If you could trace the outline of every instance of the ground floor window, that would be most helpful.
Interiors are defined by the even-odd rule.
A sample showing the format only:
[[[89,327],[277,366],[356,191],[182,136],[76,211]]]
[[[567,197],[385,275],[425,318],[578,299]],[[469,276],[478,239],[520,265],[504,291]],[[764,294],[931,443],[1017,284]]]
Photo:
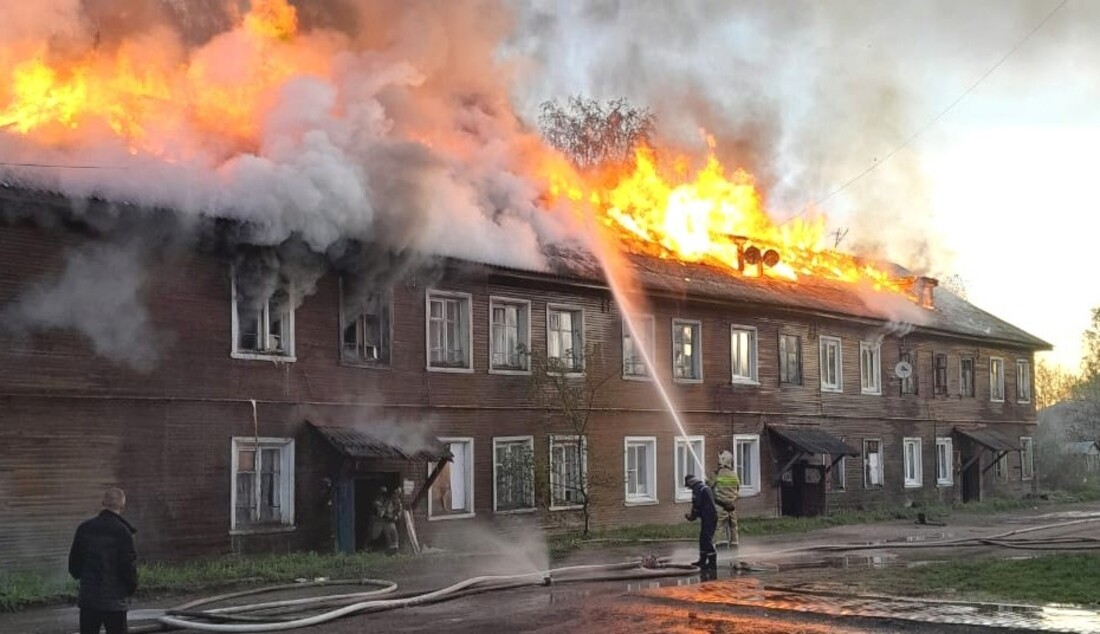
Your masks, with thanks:
[[[494,511],[501,512],[533,510],[535,506],[534,495],[534,473],[533,436],[494,438]]]
[[[875,439],[871,440],[864,440],[863,444],[864,456],[863,460],[864,474],[864,486],[868,488],[871,487],[880,487],[884,485],[882,454],[882,444],[880,440]]]
[[[840,457],[834,465],[833,461],[834,457],[828,454],[823,454],[822,460],[825,467],[829,469],[829,488],[833,491],[844,491],[846,488],[846,457]],[[845,440],[841,437],[841,441]]]
[[[1021,450],[1021,476],[1023,480],[1031,480],[1034,476],[1034,446],[1032,437],[1020,437]]]
[[[551,435],[549,450],[550,484],[550,510],[575,508],[583,505],[587,482],[587,463],[586,440],[583,436],[573,435]]]
[[[760,439],[758,434],[740,434],[734,436],[734,465],[741,484],[740,495],[753,495],[760,492]]]
[[[938,437],[936,440],[936,476],[938,485],[949,486],[953,484],[953,443],[951,438],[947,437]]]
[[[1009,455],[1007,451],[1000,454],[994,454],[994,459],[997,460],[994,468],[996,477],[998,481],[1007,482],[1008,478],[1008,459]]]
[[[656,439],[652,437],[625,437],[625,499],[627,503],[645,503],[656,502]]]
[[[683,437],[676,437],[675,442],[675,470],[674,477],[675,497],[677,501],[689,501],[692,497],[692,492],[690,488],[684,486],[685,475],[692,474],[705,481],[704,436],[688,436],[686,442]],[[695,457],[693,460],[692,453],[693,451]]]
[[[920,438],[903,438],[903,447],[904,485],[911,488],[922,486],[922,447]]]
[[[285,438],[241,437],[232,439],[232,476],[233,480],[231,530],[247,530],[294,525],[294,440]]]
[[[440,473],[432,485],[429,496],[428,514],[430,519],[469,517],[474,515],[473,464],[474,458],[472,438],[439,438],[441,442],[447,445],[452,455],[452,461],[444,465]],[[430,464],[429,473],[434,471],[436,464]]]

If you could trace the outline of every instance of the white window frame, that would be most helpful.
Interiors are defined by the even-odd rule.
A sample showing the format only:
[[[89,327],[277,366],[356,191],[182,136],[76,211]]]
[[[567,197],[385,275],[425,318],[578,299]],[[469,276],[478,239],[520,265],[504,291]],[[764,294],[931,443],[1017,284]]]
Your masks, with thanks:
[[[902,442],[903,458],[903,479],[905,488],[920,488],[923,484],[923,462],[922,439],[918,437],[904,437]],[[909,448],[915,447],[914,463],[912,465],[913,477],[910,477],[910,459]]]
[[[476,516],[474,481],[474,475],[475,467],[474,462],[475,454],[474,447],[475,443],[473,437],[438,437],[439,442],[448,445],[449,450],[452,443],[465,443],[466,448],[464,457],[467,467],[465,475],[465,492],[468,500],[467,504],[468,512],[442,515],[433,515],[433,497],[431,489],[427,492],[428,502],[428,521],[437,521],[472,518]],[[429,476],[437,464],[429,462],[427,472]]]
[[[862,479],[865,489],[880,488],[885,488],[884,447],[881,438],[864,438],[862,449]],[[871,455],[868,451],[868,443],[875,442],[879,449],[875,452],[878,456],[878,473],[879,482],[874,482],[868,478],[868,469]]]
[[[881,344],[867,341],[860,341],[860,348],[861,394],[868,395],[881,395],[882,391]],[[868,369],[864,367],[864,355],[868,353],[873,355],[871,360],[870,377],[867,373]],[[871,385],[868,387],[868,378],[871,378]]]
[[[953,441],[951,437],[936,437],[936,483],[940,486],[953,486],[954,461],[953,445]],[[943,454],[944,460],[941,461],[941,447]]]
[[[1034,447],[1033,437],[1027,436],[1020,436],[1021,452],[1020,451],[1021,462],[1021,481],[1029,481],[1034,478],[1035,470]]]
[[[240,328],[237,299],[236,267],[230,267],[231,287],[231,358],[245,360],[258,360],[280,362],[295,362],[295,308],[291,304],[287,310],[285,329],[283,337],[284,353],[265,353],[249,350],[243,350],[239,348]],[[267,322],[270,318],[270,299],[261,312],[261,321]],[[286,287],[288,297],[293,295],[291,287]],[[266,337],[268,328],[261,327],[261,331]]]
[[[642,374],[627,372],[628,359],[626,342],[630,339],[632,348],[636,349],[637,343],[631,335],[625,317],[621,320],[622,330],[622,351],[623,355],[622,378],[626,380],[651,381],[652,379],[646,367],[643,359],[638,354],[633,360],[634,367],[641,366]],[[656,362],[656,353],[655,342],[656,324],[654,315],[645,314],[636,316],[635,325],[644,330],[644,336],[649,340],[641,342],[645,345],[650,361]]]
[[[290,438],[264,437],[231,437],[230,504],[230,534],[244,534],[287,531],[295,530],[295,440]],[[280,524],[245,526],[238,527],[236,514],[237,498],[238,452],[245,449],[252,449],[256,452],[258,469],[260,464],[261,449],[280,449],[280,475],[279,486],[281,518]],[[261,480],[258,476],[254,482],[254,495],[259,495],[258,491],[261,485]]]
[[[488,370],[489,374],[512,375],[530,375],[531,371],[531,304],[529,300],[516,299],[499,296],[490,296],[489,301],[488,326],[489,330],[488,343]],[[522,360],[521,367],[499,367],[494,364],[494,358],[495,324],[493,320],[494,308],[500,306],[513,306],[518,308],[517,319],[517,337],[525,352],[521,353]]]
[[[346,328],[350,325],[346,319],[345,303],[344,276],[340,276],[338,280],[338,288],[339,296],[338,301],[339,339],[339,352],[341,364],[363,367],[383,368],[389,367],[392,362],[393,293],[391,289],[387,289],[374,294],[382,304],[380,331],[380,349],[378,361],[347,355],[344,338]],[[359,320],[363,313],[356,313],[355,319]]]
[[[1004,402],[1005,398],[1005,366],[1003,357],[990,357],[989,367],[990,389],[990,402]],[[994,373],[994,367],[999,364],[1000,370],[999,377]],[[998,390],[995,387],[999,389],[1000,394],[999,398],[995,396]]]
[[[658,500],[656,491],[657,477],[657,441],[655,436],[625,436],[624,441],[624,460],[623,464],[624,472],[624,501],[627,506],[657,504]],[[647,473],[645,494],[629,493],[630,482],[629,475],[629,459],[630,449],[635,446],[646,446],[646,461]]]
[[[571,446],[579,442],[581,446],[581,478],[582,496],[587,495],[588,483],[587,452],[587,437],[574,434],[551,434],[548,439],[549,443],[549,456],[548,460],[549,468],[549,492],[550,496],[548,510],[553,511],[564,511],[584,508],[582,503],[561,505],[555,504],[556,498],[554,490],[556,485],[554,481],[555,465],[555,445],[561,443],[570,443]]]
[[[1030,361],[1025,359],[1016,359],[1016,381],[1017,403],[1025,404],[1031,402],[1032,398],[1032,387]],[[1020,389],[1021,385],[1026,385],[1027,389],[1027,393],[1026,398],[1021,398],[1020,393]]]
[[[693,474],[702,480],[706,480],[705,467],[706,463],[705,454],[705,437],[700,435],[687,436],[686,442],[684,436],[676,436],[674,442],[673,470],[674,480],[674,498],[676,502],[689,502],[692,498],[692,488],[684,486],[684,475]],[[696,456],[698,460],[689,471],[686,463],[681,465],[681,449],[689,461],[691,454],[686,449],[689,444],[697,449]]]
[[[458,373],[470,373],[474,372],[473,361],[473,342],[472,297],[470,293],[428,289],[425,294],[425,352],[426,370],[431,372]],[[431,351],[431,303],[432,299],[456,299],[463,302],[465,308],[466,330],[465,334],[467,358],[465,366],[432,366]]]
[[[548,303],[546,307],[546,331],[547,361],[561,358],[551,356],[550,347],[550,317],[553,312],[568,312],[575,313],[579,319],[579,324],[574,324],[573,345],[574,355],[577,363],[574,367],[566,369],[562,372],[555,372],[551,374],[569,376],[584,376],[586,367],[585,350],[585,312],[582,306],[564,304]]]
[[[731,384],[759,385],[758,360],[758,328],[751,326],[732,324],[730,331]],[[738,360],[737,348],[734,344],[735,336],[742,333],[748,334],[749,349],[748,353],[749,375],[737,375]]]
[[[761,474],[761,447],[759,434],[734,434],[733,439],[733,469],[738,475],[741,482],[739,493],[741,497],[745,497],[759,495],[762,487],[760,478]],[[739,446],[746,443],[751,443],[753,460],[750,471],[752,484],[745,484],[750,479],[741,477],[743,470],[741,466],[741,460]]]
[[[961,398],[972,398],[976,397],[976,361],[974,357],[966,356],[959,359],[959,392]],[[969,382],[970,394],[965,393],[966,384],[964,366],[964,361],[969,361],[970,369],[970,380]]]
[[[514,514],[531,513],[537,510],[535,499],[535,478],[534,453],[534,438],[531,434],[524,436],[493,437],[493,509],[495,514]],[[499,463],[497,455],[498,446],[502,444],[513,444],[515,443],[526,443],[528,449],[531,453],[532,459],[529,476],[531,484],[531,489],[527,507],[516,509],[500,510],[498,503],[498,483]]]
[[[675,383],[695,384],[703,382],[702,345],[702,321],[696,320],[673,318],[670,333],[671,337],[670,341],[671,357],[670,369]],[[678,326],[692,326],[692,353],[691,360],[694,377],[676,377],[676,342]]]
[[[819,350],[820,366],[819,370],[820,378],[820,388],[822,392],[843,393],[843,354],[842,339],[834,336],[821,336],[819,339]],[[836,358],[836,383],[827,383],[825,370],[826,366],[827,350],[831,345],[835,345],[837,351]]]

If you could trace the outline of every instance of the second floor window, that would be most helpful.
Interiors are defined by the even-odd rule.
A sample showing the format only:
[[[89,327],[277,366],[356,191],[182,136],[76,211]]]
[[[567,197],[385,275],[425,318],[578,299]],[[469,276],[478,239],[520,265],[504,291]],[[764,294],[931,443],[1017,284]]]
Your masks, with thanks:
[[[802,361],[801,336],[782,334],[779,337],[779,383],[802,385]]]
[[[960,396],[965,397],[975,397],[974,382],[974,360],[968,357],[960,359]]]
[[[681,320],[673,320],[672,344],[673,348],[673,375],[675,379],[680,380],[697,381],[702,379],[702,372],[700,354],[701,335],[700,334],[701,326],[700,322]]]
[[[821,336],[820,340],[821,372],[820,382],[822,391],[835,392],[843,392],[841,339],[834,337]]]
[[[919,384],[918,375],[917,356],[916,352],[902,352],[899,356],[899,360],[907,363],[911,366],[911,371],[907,377],[901,379],[900,384],[900,393],[903,395],[917,395]]]
[[[650,359],[654,360],[655,321],[652,315],[641,315],[632,320],[637,331],[637,338],[631,333],[625,318],[622,323],[623,341],[623,377],[648,377],[648,370],[641,352],[642,348],[647,352]]]
[[[579,372],[583,370],[583,318],[581,310],[565,307],[552,307],[548,308],[547,334],[548,358],[552,366],[567,372]]]
[[[941,353],[934,356],[934,394],[945,397],[948,393],[947,378],[947,355]]]
[[[294,312],[288,287],[280,284],[268,297],[257,297],[240,278],[239,271],[235,269],[233,274],[232,293],[234,337],[232,355],[236,358],[268,358],[275,357],[294,358]]]
[[[1031,377],[1030,362],[1026,360],[1017,360],[1017,374],[1016,378],[1017,402],[1022,403],[1029,403],[1031,400]]]
[[[519,301],[492,299],[490,303],[491,335],[491,370],[529,371],[529,318],[530,308],[528,303]]]
[[[390,330],[390,303],[388,293],[360,293],[341,278],[340,285],[340,314],[342,333],[341,359],[346,362],[368,364],[388,364],[390,356],[389,344]]]
[[[428,293],[428,368],[447,369],[472,369],[470,350],[470,295],[433,292]]]
[[[1002,402],[1004,399],[1004,361],[1000,358],[990,358],[990,400],[996,402]]]
[[[758,382],[757,363],[757,331],[754,327],[736,326],[731,326],[731,351],[732,381],[736,383],[754,383]]]
[[[881,394],[881,360],[880,345],[872,342],[860,342],[861,390],[863,394]]]

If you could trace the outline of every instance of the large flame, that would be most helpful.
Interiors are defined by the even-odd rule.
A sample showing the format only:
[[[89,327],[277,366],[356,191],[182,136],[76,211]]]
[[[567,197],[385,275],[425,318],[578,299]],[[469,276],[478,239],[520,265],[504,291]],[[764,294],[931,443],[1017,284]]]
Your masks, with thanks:
[[[646,146],[637,150],[632,164],[609,168],[585,178],[563,169],[549,174],[552,195],[595,209],[601,221],[617,235],[628,250],[638,253],[719,266],[746,276],[761,276],[796,280],[803,276],[857,283],[866,283],[876,289],[909,294],[910,280],[894,277],[881,266],[826,248],[826,219],[819,213],[777,224],[766,212],[753,177],[743,170],[728,171],[713,153],[713,140],[705,166],[692,174],[686,157],[676,156],[659,161],[656,151]]]

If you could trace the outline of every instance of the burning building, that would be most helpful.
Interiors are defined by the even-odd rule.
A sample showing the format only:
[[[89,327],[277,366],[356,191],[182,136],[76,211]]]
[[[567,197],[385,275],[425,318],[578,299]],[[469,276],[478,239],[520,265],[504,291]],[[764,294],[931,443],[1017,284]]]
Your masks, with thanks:
[[[1034,487],[1032,353],[1050,346],[902,268],[822,249],[823,219],[771,222],[750,175],[726,170],[713,155],[698,169],[644,147],[630,164],[597,174],[579,174],[512,115],[499,80],[456,56],[493,57],[479,32],[503,27],[480,13],[448,8],[424,25],[471,37],[448,53],[415,47],[406,10],[374,6],[352,33],[329,27],[338,17],[301,15],[283,0],[259,0],[196,34],[191,14],[122,15],[143,28],[108,20],[76,24],[69,48],[17,37],[0,60],[12,79],[0,97],[5,186],[0,190],[0,393],[4,414],[0,434],[0,561],[6,567],[53,565],[64,554],[72,529],[106,485],[125,487],[144,555],[153,558],[295,549],[370,548],[371,507],[383,487],[400,490],[422,541],[443,545],[466,524],[571,526],[582,515],[597,526],[679,521],[684,511],[683,474],[712,470],[718,451],[732,450],[742,483],[742,514],[802,516],[849,508],[1024,494]],[[656,385],[666,386],[687,434],[677,432]]]

